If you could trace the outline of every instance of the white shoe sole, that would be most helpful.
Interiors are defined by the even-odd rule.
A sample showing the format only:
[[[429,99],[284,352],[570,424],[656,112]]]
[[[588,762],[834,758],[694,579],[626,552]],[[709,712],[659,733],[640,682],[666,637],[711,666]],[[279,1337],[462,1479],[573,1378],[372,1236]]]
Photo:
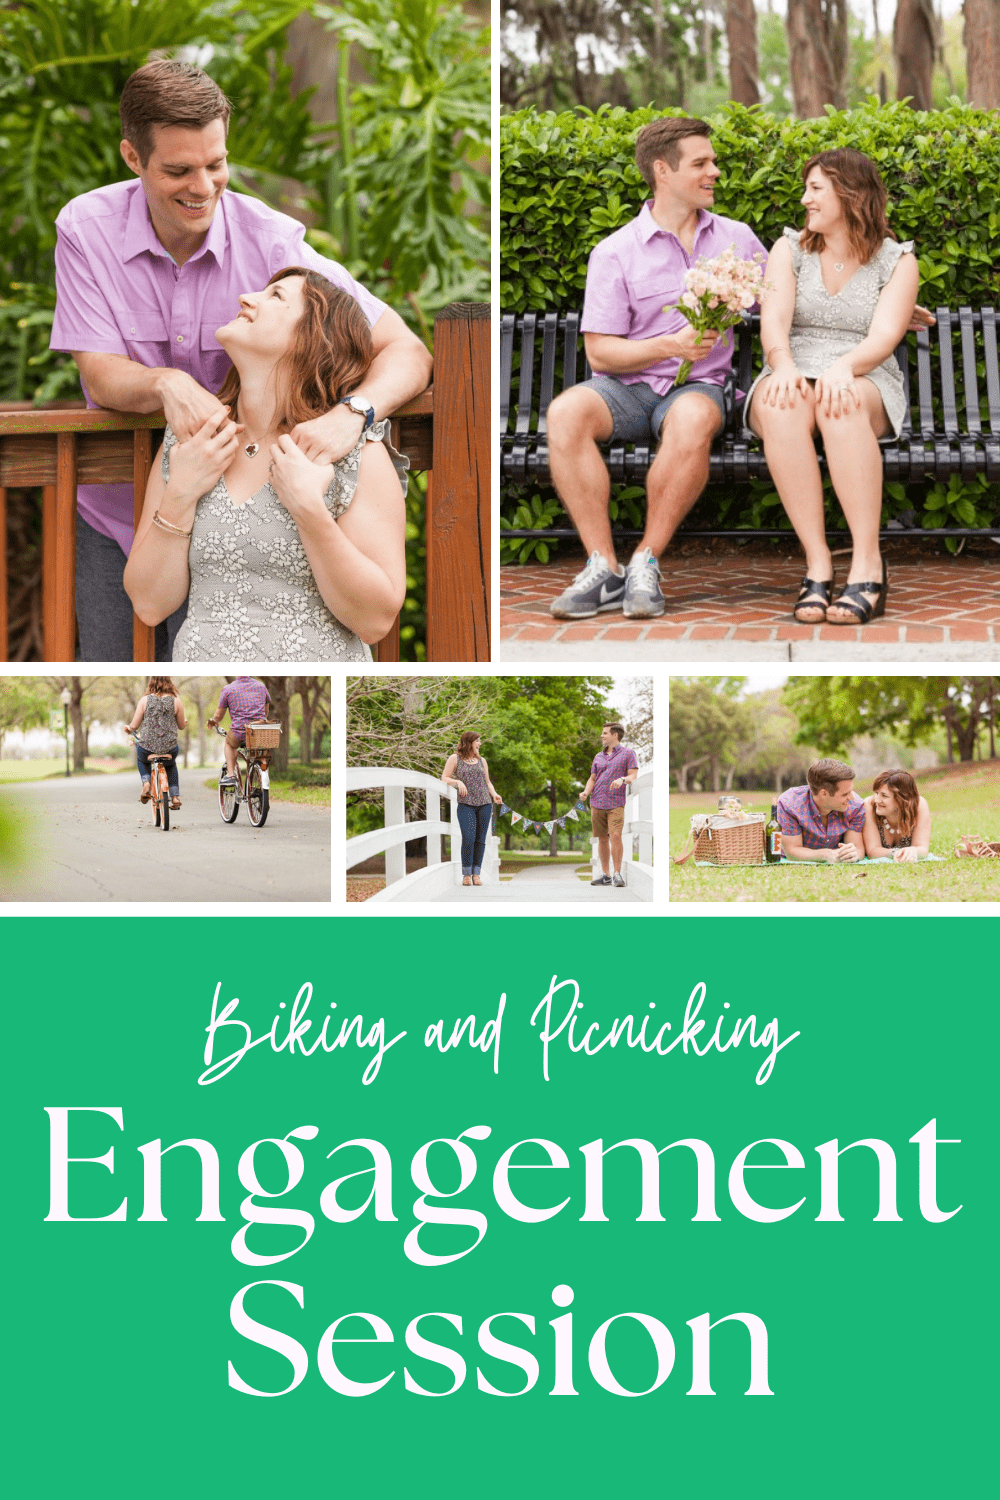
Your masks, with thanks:
[[[620,610],[622,606],[622,599],[620,598],[590,609],[573,613],[563,610],[557,611],[554,606],[550,606],[550,613],[554,618],[565,619],[579,619],[590,618],[599,613]]]
[[[665,601],[661,608],[643,608],[637,609],[633,608],[623,607],[623,613],[627,619],[635,619],[660,618],[666,611]]]

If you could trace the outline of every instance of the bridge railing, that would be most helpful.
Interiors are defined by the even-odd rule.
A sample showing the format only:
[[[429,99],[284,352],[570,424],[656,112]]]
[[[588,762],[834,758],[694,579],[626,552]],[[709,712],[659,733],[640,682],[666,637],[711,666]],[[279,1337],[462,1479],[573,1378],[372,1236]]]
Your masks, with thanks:
[[[410,459],[413,470],[427,472],[426,535],[427,660],[439,661],[488,661],[490,657],[490,305],[453,303],[435,317],[435,385],[392,415],[391,441]],[[75,524],[77,484],[131,483],[135,490],[135,516],[138,521],[155,448],[154,433],[164,425],[163,413],[137,414],[84,409],[80,401],[34,409],[24,402],[0,405],[0,662],[9,659],[6,508],[8,488],[40,488],[42,527],[43,661],[72,662],[75,658]],[[133,618],[133,661],[154,661],[153,628]],[[400,660],[399,620],[376,649],[379,661]]]
[[[642,900],[652,900],[654,891],[653,852],[654,828],[654,765],[641,769],[635,781],[627,787],[624,823],[622,837],[623,849],[622,872],[627,887],[631,887]],[[592,837],[592,865],[594,879],[602,873],[596,837]]]

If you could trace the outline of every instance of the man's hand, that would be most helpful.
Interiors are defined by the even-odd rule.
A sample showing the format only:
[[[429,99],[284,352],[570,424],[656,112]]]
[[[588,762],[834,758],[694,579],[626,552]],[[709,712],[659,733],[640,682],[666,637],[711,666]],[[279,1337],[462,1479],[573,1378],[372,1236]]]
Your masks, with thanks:
[[[610,784],[611,789],[617,789],[625,784],[625,779],[623,776],[612,781]]]
[[[860,859],[862,856],[856,845],[852,843],[842,843],[835,849],[831,851],[834,861],[839,862],[854,862]]]
[[[917,331],[936,326],[936,317],[927,309],[918,304],[914,308],[907,331]]]
[[[580,793],[580,801],[586,802],[590,794],[585,790]]]
[[[344,404],[338,404],[333,410],[309,421],[297,424],[292,430],[290,436],[306,458],[317,464],[332,464],[350,452],[357,444],[364,429],[364,418]]]
[[[333,477],[332,465],[319,463],[308,458],[289,434],[281,436],[271,447],[270,481],[280,501],[294,518],[303,509],[323,508],[323,497]]]
[[[664,358],[676,358],[696,364],[708,357],[722,336],[715,330],[707,330],[700,333],[691,324],[687,324],[676,333],[664,336],[664,342],[670,346]]]
[[[163,369],[156,387],[161,397],[165,418],[181,443],[191,438],[214,416],[217,426],[230,417],[230,410],[185,372],[172,369]],[[242,424],[234,424],[237,433],[243,430]]]

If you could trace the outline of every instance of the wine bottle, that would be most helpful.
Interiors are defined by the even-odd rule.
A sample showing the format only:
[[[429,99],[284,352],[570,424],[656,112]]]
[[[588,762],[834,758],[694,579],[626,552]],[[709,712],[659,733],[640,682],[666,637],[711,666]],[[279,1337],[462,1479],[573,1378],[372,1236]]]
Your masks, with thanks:
[[[777,817],[777,806],[775,802],[771,808],[771,816],[765,827],[765,862],[769,864],[775,864],[780,862],[782,857],[781,844],[781,829]]]

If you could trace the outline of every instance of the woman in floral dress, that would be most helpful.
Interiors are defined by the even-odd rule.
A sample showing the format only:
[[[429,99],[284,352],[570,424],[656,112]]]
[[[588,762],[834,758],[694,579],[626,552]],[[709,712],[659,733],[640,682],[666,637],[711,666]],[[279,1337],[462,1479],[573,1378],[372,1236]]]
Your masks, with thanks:
[[[219,426],[213,418],[183,444],[168,427],[149,480],[144,506],[125,574],[125,586],[141,619],[155,625],[188,600],[187,617],[174,642],[173,661],[370,661],[369,644],[387,635],[405,596],[405,491],[407,463],[386,442],[387,421],[377,422],[363,395],[363,380],[373,356],[370,328],[356,301],[316,272],[294,267],[278,272],[262,293],[241,295],[239,315],[214,335],[233,361],[219,396],[231,413]],[[308,459],[289,434],[296,425],[329,411],[344,400],[366,420],[355,448],[334,464],[319,465]]]

